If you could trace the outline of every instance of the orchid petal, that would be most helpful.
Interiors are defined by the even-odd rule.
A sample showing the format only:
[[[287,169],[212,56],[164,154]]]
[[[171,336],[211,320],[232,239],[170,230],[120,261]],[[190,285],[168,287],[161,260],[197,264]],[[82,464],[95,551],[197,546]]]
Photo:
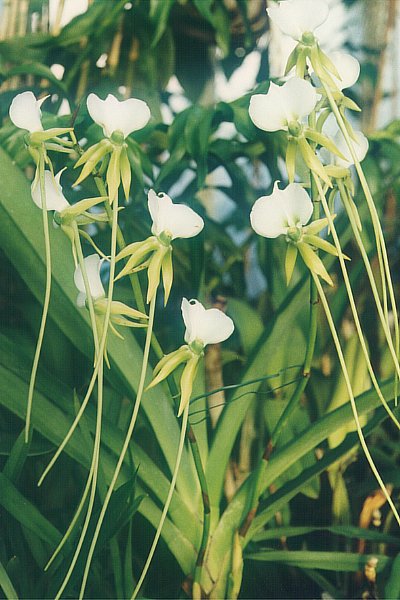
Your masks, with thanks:
[[[251,97],[249,109],[249,115],[255,125],[265,131],[270,131],[287,130],[287,125],[292,121],[297,121],[303,117],[309,115],[315,107],[317,100],[317,95],[315,90],[310,83],[297,77],[293,77],[282,86],[271,83],[267,95],[258,94]]]
[[[121,131],[125,138],[132,132],[143,128],[149,121],[151,114],[147,103],[141,100],[132,98],[124,101],[120,101],[114,96],[109,94],[105,100],[101,100],[97,95],[90,93],[87,99],[87,106],[89,114],[96,123],[101,126],[106,137],[110,137],[116,131]]]
[[[100,270],[102,262],[98,254],[92,254],[84,259],[85,266],[91,295],[94,300],[105,296],[105,291],[100,276]],[[86,292],[82,272],[79,264],[74,273],[74,279],[75,285],[80,293],[78,296],[78,301],[82,302],[83,295],[86,300]]]
[[[337,51],[330,54],[329,57],[336,68],[340,76],[340,80],[332,74],[331,75],[339,90],[342,90],[353,86],[358,80],[360,73],[360,63],[356,58],[349,54]]]
[[[231,318],[218,309],[214,308],[210,309],[205,309],[203,305],[198,301],[193,299],[189,301],[185,298],[183,298],[181,308],[184,322],[186,327],[185,340],[189,344],[197,340],[203,343],[203,345],[220,343],[226,340],[234,332],[234,324]]]
[[[46,210],[54,210],[60,212],[66,208],[70,208],[70,205],[64,196],[60,182],[60,178],[63,170],[54,176],[48,169],[44,173],[45,198]],[[42,208],[41,188],[39,180],[34,180],[31,186],[31,195],[34,202],[39,208]]]
[[[337,156],[333,156],[335,165],[347,168],[354,164],[354,160],[346,141],[341,131],[339,131],[334,140],[337,148],[347,159],[346,161]],[[366,137],[361,131],[356,131],[354,132],[356,140],[352,140],[352,145],[358,161],[361,162],[365,157],[368,151],[369,145],[368,139]]]
[[[279,28],[283,33],[298,41],[301,39],[303,33],[309,32],[313,32],[326,21],[329,13],[329,8],[327,4],[324,0],[287,0],[279,2],[278,6],[273,6],[267,9],[268,14],[270,18]]]
[[[43,128],[41,122],[41,113],[40,106],[43,100],[41,101],[37,101],[34,95],[31,91],[26,91],[14,97],[10,105],[9,114],[11,120],[16,127],[27,130],[31,133],[43,131]]]
[[[297,183],[290,184],[283,190],[279,190],[276,181],[272,195],[267,196],[263,196],[256,201],[252,209],[250,217],[252,227],[256,233],[268,238],[274,238],[287,233],[288,227],[295,227],[299,225],[304,225],[308,222],[312,215],[313,207],[312,201],[306,191]]]
[[[148,196],[148,201],[149,211],[153,222],[152,233],[158,236],[164,232],[170,235],[172,239],[193,237],[200,233],[204,226],[204,221],[199,215],[188,206],[180,204],[174,204],[171,199],[167,194],[161,193],[157,195],[154,190],[150,190]]]

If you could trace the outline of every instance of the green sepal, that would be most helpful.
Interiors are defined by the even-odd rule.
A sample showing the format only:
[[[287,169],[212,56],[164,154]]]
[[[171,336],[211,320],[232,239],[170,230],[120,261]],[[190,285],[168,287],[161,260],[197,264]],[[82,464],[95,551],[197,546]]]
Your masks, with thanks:
[[[315,235],[319,233],[328,226],[328,220],[326,217],[314,221],[306,226],[303,227],[303,231],[306,235],[307,234]],[[333,219],[337,216],[336,215],[332,215],[332,219]]]
[[[64,209],[58,213],[62,221],[64,220],[68,221],[73,219],[79,216],[90,208],[108,199],[107,197],[96,197],[92,198],[84,199],[71,206],[68,208]]]
[[[323,52],[319,46],[317,46],[318,50],[318,57],[322,66],[324,67],[340,81],[342,80],[340,75],[336,67],[328,56]]]
[[[329,116],[330,116],[331,112],[330,110],[324,110],[319,114],[316,125],[316,129],[320,132],[321,132],[326,121]]]
[[[120,169],[122,184],[126,201],[128,201],[130,192],[131,180],[131,169],[127,153],[127,148],[125,144],[122,148],[120,156]]]
[[[83,153],[79,158],[75,164],[74,169],[84,164],[93,157],[94,154],[98,152],[102,148],[106,148],[111,150],[111,143],[107,140],[104,139],[99,142],[95,144],[90,147],[85,151]]]
[[[133,319],[142,319],[147,320],[148,316],[144,313],[141,312],[136,309],[130,307],[122,302],[113,300],[111,303],[110,314],[119,316],[123,315],[128,316]],[[107,308],[108,300],[105,298],[101,298],[96,301],[96,311],[100,314],[105,314]]]
[[[300,51],[299,45],[298,43],[289,56],[287,62],[284,75],[286,76],[296,65],[298,57],[298,55]]]
[[[34,132],[29,135],[29,143],[34,145],[36,144],[40,144],[49,140],[56,137],[56,136],[65,134],[73,130],[73,128],[53,128],[48,130],[39,132]]]
[[[169,247],[164,257],[162,264],[162,275],[164,291],[164,307],[167,304],[172,286],[173,280],[173,274],[172,251],[172,247]]]
[[[73,187],[79,184],[89,176],[92,172],[98,163],[109,153],[111,146],[98,144],[96,147],[96,151],[92,154],[91,154],[90,158],[86,160],[82,170],[79,176],[76,181],[72,184],[72,188]]]
[[[306,243],[316,247],[334,256],[338,256],[338,252],[334,245],[322,238],[316,235],[308,234],[303,234],[303,241]],[[350,258],[344,255],[342,256],[348,260],[350,260]]]
[[[298,138],[298,144],[302,155],[305,162],[309,169],[317,175],[330,187],[332,187],[332,184],[321,163],[318,159],[305,138]]]
[[[165,379],[179,366],[184,362],[190,361],[193,355],[188,346],[187,345],[183,345],[176,351],[166,356],[162,360],[164,361],[162,366],[159,370],[157,374],[153,379],[146,389],[147,390],[157,385]]]
[[[345,96],[344,95],[341,101],[341,105],[344,107],[357,112],[361,112],[362,110],[353,100]]]
[[[349,169],[342,167],[334,165],[329,165],[325,166],[325,168],[326,173],[331,177],[337,179],[341,179],[345,178],[349,176]]]
[[[111,317],[112,324],[113,323],[122,326],[126,327],[137,328],[145,328],[147,327],[147,323],[134,322],[129,320],[122,316],[115,315]]]
[[[307,65],[306,61],[307,57],[307,51],[299,51],[298,56],[296,64],[296,76],[302,79],[304,78],[306,70]]]
[[[298,249],[296,245],[289,243],[287,247],[285,259],[285,266],[286,282],[288,286],[290,282],[293,274],[293,273],[298,253]]]
[[[295,160],[296,162],[297,145],[296,141],[289,139],[287,144],[286,153],[286,168],[287,170],[289,183],[293,183],[295,178],[295,165],[296,167]]]
[[[328,138],[328,137],[317,131],[309,129],[305,129],[304,134],[306,138],[316,143],[325,148],[330,152],[336,155],[343,160],[347,160],[346,158],[339,150],[332,140]]]
[[[185,409],[190,400],[192,393],[194,381],[197,373],[198,363],[199,365],[200,356],[193,355],[190,359],[185,366],[181,376],[180,385],[181,397],[177,416],[180,417]]]
[[[320,258],[312,249],[309,245],[304,242],[299,242],[297,245],[299,251],[306,266],[314,273],[319,276],[330,285],[333,286],[333,282]]]
[[[112,204],[117,197],[119,188],[121,181],[120,159],[122,147],[118,146],[114,146],[108,166],[106,175],[106,179],[109,197],[110,204]]]
[[[147,270],[148,278],[147,304],[149,303],[155,295],[160,282],[161,270],[162,263],[166,252],[168,251],[168,247],[160,247],[152,256]]]
[[[155,252],[160,249],[160,245],[156,237],[150,237],[143,241],[131,244],[129,246],[133,251],[126,264],[114,280],[116,281],[126,275],[131,273],[146,260],[148,256],[151,252]],[[129,255],[129,253],[125,253],[128,247],[128,245],[118,256],[117,261]],[[122,252],[125,254],[121,257]]]
[[[338,91],[338,88],[334,81],[330,75],[325,69],[321,62],[319,54],[319,47],[315,46],[311,48],[310,57],[311,63],[314,71],[321,81],[328,85],[331,88],[336,91]]]

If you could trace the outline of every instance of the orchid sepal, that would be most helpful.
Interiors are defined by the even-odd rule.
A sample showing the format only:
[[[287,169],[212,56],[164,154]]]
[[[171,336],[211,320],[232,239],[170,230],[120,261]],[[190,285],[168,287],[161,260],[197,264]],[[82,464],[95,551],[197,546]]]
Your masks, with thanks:
[[[333,282],[322,261],[319,257],[307,243],[303,242],[299,242],[297,245],[298,250],[304,262],[311,272],[319,276],[330,285],[333,286]]]
[[[100,161],[104,159],[106,155],[112,151],[112,145],[110,141],[103,140],[91,148],[95,148],[89,155],[89,150],[86,159],[85,159],[83,168],[80,174],[77,179],[72,185],[74,187],[78,185],[88,177],[92,172]],[[78,161],[75,167],[79,165],[79,166],[84,163]],[[80,160],[84,158],[86,153],[80,158]]]
[[[285,266],[286,284],[289,285],[293,274],[297,258],[298,252],[297,244],[289,243],[287,247],[285,259]]]
[[[29,145],[39,145],[53,138],[57,138],[57,136],[66,134],[74,130],[69,127],[67,128],[54,128],[43,131],[39,131],[28,134],[27,138],[29,141]]]
[[[317,131],[308,128],[304,130],[304,134],[306,138],[325,148],[330,152],[336,155],[343,160],[346,160],[346,158],[340,151],[332,140],[323,134]]]
[[[188,404],[190,400],[192,393],[193,387],[197,372],[200,358],[201,357],[197,355],[193,355],[190,359],[185,366],[181,376],[180,383],[180,390],[181,394],[179,407],[177,416],[180,417]]]
[[[150,389],[161,383],[165,379],[178,367],[183,363],[189,361],[193,355],[188,345],[182,345],[179,349],[163,357],[156,367],[155,371],[156,374],[146,389]]]

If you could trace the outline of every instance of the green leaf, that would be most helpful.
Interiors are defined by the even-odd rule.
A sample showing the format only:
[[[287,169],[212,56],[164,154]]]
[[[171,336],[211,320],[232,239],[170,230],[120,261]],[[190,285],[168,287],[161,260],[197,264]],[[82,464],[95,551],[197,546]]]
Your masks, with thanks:
[[[7,71],[6,76],[7,78],[12,76],[24,74],[33,75],[43,78],[47,79],[57,88],[63,92],[67,96],[69,96],[68,90],[65,84],[55,76],[51,70],[48,66],[38,62],[27,62],[16,66]]]
[[[263,331],[263,323],[258,313],[244,301],[234,298],[229,298],[228,305],[228,310],[229,314],[232,318],[239,333],[245,354],[247,355],[251,352]]]
[[[154,36],[152,40],[151,46],[154,48],[160,40],[166,29],[168,22],[169,15],[174,4],[175,4],[175,0],[150,0],[150,17],[155,26],[155,31]]]
[[[12,583],[8,576],[7,572],[0,561],[0,586],[4,593],[7,600],[18,600],[18,596]]]
[[[263,552],[248,554],[245,559],[267,562],[275,562],[296,567],[327,570],[341,572],[355,572],[363,569],[370,559],[374,557],[378,558],[377,572],[381,572],[391,561],[389,557],[380,555],[376,556],[352,553],[308,551],[292,551],[268,550]]]
[[[308,534],[321,531],[330,533],[348,538],[363,539],[380,543],[387,543],[396,545],[400,545],[400,539],[396,536],[387,534],[379,531],[348,525],[335,525],[326,527],[308,526],[286,526],[262,530],[252,537],[252,541],[256,542],[260,542],[272,539],[279,539],[282,537],[301,537]]]
[[[45,281],[44,248],[40,210],[32,203],[29,183],[21,171],[11,161],[4,151],[0,149],[0,176],[3,183],[3,192],[0,199],[0,245],[36,297],[42,302]],[[91,359],[93,354],[91,330],[87,311],[76,308],[76,289],[73,282],[74,266],[69,242],[60,229],[56,230],[50,226],[53,272],[52,297],[49,314],[70,341],[83,353]],[[135,337],[126,332],[124,342],[111,335],[108,345],[108,352],[112,368],[106,371],[106,376],[112,385],[125,391],[131,399],[135,399],[143,353]],[[160,388],[146,393],[142,406],[168,464],[173,470],[179,436],[179,428],[172,404]],[[193,490],[197,488],[195,472],[189,457],[189,453],[186,449],[182,458],[180,477],[177,483],[182,494],[190,503],[193,497]],[[146,382],[151,380],[150,368]]]
[[[398,554],[394,560],[393,563],[390,575],[385,587],[384,596],[386,598],[400,598],[400,554]]]
[[[212,123],[214,115],[214,109],[210,108],[206,108],[196,105],[190,111],[185,125],[184,134],[187,149],[190,154],[197,163],[197,171],[198,187],[201,188],[204,184],[207,173],[207,159],[209,139],[212,131]]]

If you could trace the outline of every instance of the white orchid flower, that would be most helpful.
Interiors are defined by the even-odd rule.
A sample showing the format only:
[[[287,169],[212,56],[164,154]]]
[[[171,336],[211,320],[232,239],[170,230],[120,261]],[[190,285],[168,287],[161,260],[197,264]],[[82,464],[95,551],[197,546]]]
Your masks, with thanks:
[[[124,139],[132,132],[142,129],[148,122],[151,116],[150,110],[146,102],[133,98],[124,101],[120,101],[110,93],[105,100],[101,100],[96,94],[90,93],[87,99],[87,106],[89,114],[94,121],[103,128],[104,136],[110,138],[114,132],[122,132]]]
[[[323,132],[332,139],[337,148],[346,159],[344,160],[338,156],[328,152],[325,148],[321,148],[319,152],[325,164],[333,164],[340,167],[348,168],[354,164],[354,160],[343,134],[339,128],[333,115],[331,114],[324,123]],[[355,140],[351,140],[354,151],[358,161],[361,162],[365,157],[368,151],[369,145],[368,139],[366,137],[361,131],[354,131]]]
[[[266,10],[270,18],[279,28],[282,32],[297,41],[302,39],[303,34],[313,33],[316,29],[326,21],[329,13],[329,8],[327,3],[323,0],[286,0],[281,2],[276,6],[272,6]]]
[[[181,306],[182,314],[186,329],[184,339],[187,344],[191,344],[194,342],[200,343],[203,347],[209,344],[214,344],[222,342],[231,336],[234,330],[234,324],[231,318],[229,317],[220,310],[215,308],[207,309],[197,300],[193,299],[189,301],[184,297]]]
[[[152,229],[152,234],[158,237],[163,233],[172,240],[178,238],[190,238],[195,236],[201,232],[204,226],[204,221],[194,210],[187,206],[182,204],[174,204],[171,199],[167,194],[163,193],[156,194],[154,190],[151,189],[148,194],[148,208],[153,222]]]
[[[207,309],[197,300],[188,300],[184,298],[181,305],[183,319],[186,327],[185,338],[186,344],[161,359],[154,369],[153,379],[148,388],[155,387],[181,365],[185,365],[180,378],[180,389],[181,395],[178,416],[181,415],[190,400],[199,363],[206,345],[224,342],[234,332],[234,324],[231,318],[218,309]]]
[[[252,227],[256,233],[264,237],[271,238],[275,238],[281,235],[286,235],[289,229],[300,227],[307,224],[311,217],[313,212],[313,205],[309,196],[302,186],[296,183],[289,184],[283,191],[278,188],[278,182],[275,183],[272,195],[260,197],[253,206],[250,217]]]
[[[84,259],[85,267],[90,289],[90,293],[93,300],[105,297],[105,292],[100,275],[100,270],[102,262],[98,254],[92,254]],[[77,299],[77,305],[82,308],[85,305],[86,297],[86,291],[82,273],[79,264],[74,273],[74,282],[79,292]]]
[[[9,114],[11,120],[16,127],[27,130],[31,133],[42,132],[43,128],[41,121],[41,112],[40,108],[42,104],[49,96],[43,98],[38,101],[31,91],[26,91],[14,97],[10,105]]]
[[[271,83],[267,94],[257,94],[252,96],[250,101],[249,112],[250,117],[255,125],[262,130],[270,132],[281,130],[287,131],[290,124],[297,123],[304,117],[309,115],[315,107],[317,100],[317,94],[314,88],[309,82],[294,76],[282,86]]]
[[[60,178],[64,169],[63,169],[54,176],[49,170],[45,170],[44,175],[46,210],[51,211],[53,210],[59,212],[71,206],[64,196],[60,182]],[[35,204],[40,208],[42,208],[42,203],[40,181],[37,179],[32,182],[31,191],[32,198]]]

